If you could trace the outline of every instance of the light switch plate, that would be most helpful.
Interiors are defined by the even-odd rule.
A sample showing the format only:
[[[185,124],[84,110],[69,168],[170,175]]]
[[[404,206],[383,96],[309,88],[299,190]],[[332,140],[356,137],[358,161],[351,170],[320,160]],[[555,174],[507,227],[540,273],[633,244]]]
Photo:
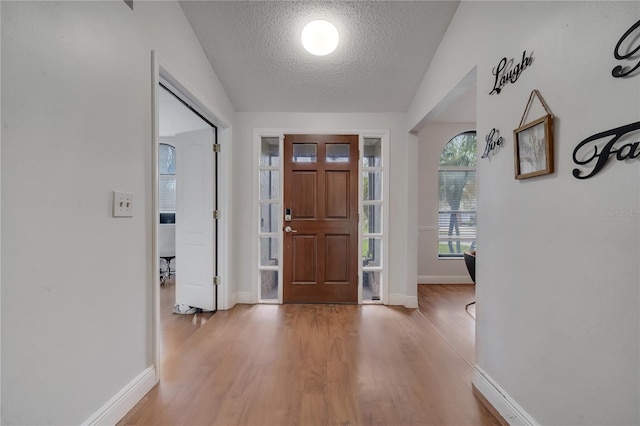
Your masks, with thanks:
[[[133,194],[129,193],[114,191],[113,194],[113,217],[133,217]]]

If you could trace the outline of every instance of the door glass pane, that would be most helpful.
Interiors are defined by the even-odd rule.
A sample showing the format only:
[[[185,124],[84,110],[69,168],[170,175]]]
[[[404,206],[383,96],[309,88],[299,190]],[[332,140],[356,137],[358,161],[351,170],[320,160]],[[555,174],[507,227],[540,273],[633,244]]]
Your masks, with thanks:
[[[175,175],[159,175],[159,212],[171,212],[175,213],[176,209],[176,179]]]
[[[278,266],[278,238],[272,237],[261,237],[260,240],[260,266]]]
[[[317,162],[317,144],[303,144],[293,143],[293,162]]]
[[[263,270],[260,271],[261,287],[261,299],[278,299],[278,271],[272,271]]]
[[[364,205],[363,208],[363,234],[378,234],[382,232],[382,205]]]
[[[363,167],[382,167],[382,147],[380,138],[364,138],[364,146]]]
[[[349,162],[349,152],[350,144],[327,144],[326,147],[326,162]]]
[[[264,204],[260,204],[260,233],[272,233],[277,232],[278,228],[279,208],[279,204],[266,204],[262,203]]]
[[[159,175],[175,175],[175,163],[176,165],[175,148],[172,146],[164,143],[160,143],[158,152],[159,160],[158,164],[159,166]]]
[[[261,147],[260,166],[279,166],[279,138],[275,137],[263,137],[261,140]]]
[[[364,238],[362,244],[362,249],[363,267],[379,267],[383,264],[381,262],[382,254],[382,238]]]
[[[260,170],[260,199],[264,200],[269,199],[279,199],[279,171],[275,170]]]
[[[372,301],[376,301],[380,300],[380,281],[382,274],[378,271],[363,271],[363,300]]]
[[[365,171],[363,174],[363,181],[364,189],[363,187],[364,197],[364,201],[377,200],[382,200],[382,172],[376,171],[377,172]]]

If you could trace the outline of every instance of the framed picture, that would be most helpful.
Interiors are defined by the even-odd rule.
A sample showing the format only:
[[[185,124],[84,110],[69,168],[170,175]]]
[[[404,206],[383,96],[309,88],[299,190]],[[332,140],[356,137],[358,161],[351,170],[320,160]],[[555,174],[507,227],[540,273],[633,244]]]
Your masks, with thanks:
[[[523,179],[553,173],[554,169],[553,158],[553,116],[549,114],[534,121],[523,125],[514,131],[515,179]]]

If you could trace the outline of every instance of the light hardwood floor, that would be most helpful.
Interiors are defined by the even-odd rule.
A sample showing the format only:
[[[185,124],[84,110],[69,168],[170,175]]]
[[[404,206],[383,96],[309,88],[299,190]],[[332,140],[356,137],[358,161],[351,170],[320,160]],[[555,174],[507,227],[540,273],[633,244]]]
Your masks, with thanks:
[[[165,285],[161,287],[160,298],[160,302],[161,310],[160,314],[161,326],[161,334],[160,339],[161,355],[164,359],[175,351],[181,351],[184,343],[212,317],[213,313],[202,313],[190,315],[181,315],[173,314],[173,305],[175,301],[175,278],[171,277],[166,280]]]
[[[121,421],[121,425],[395,425],[495,425],[499,424],[471,393],[471,366],[418,310],[370,305],[238,305],[229,311],[221,311],[190,329],[191,333],[174,347],[165,347],[161,382]]]
[[[475,365],[475,318],[475,305],[469,306],[469,313],[465,309],[465,305],[475,300],[475,284],[437,284],[435,285],[418,285],[418,299],[419,309],[426,319],[451,345],[470,365]]]

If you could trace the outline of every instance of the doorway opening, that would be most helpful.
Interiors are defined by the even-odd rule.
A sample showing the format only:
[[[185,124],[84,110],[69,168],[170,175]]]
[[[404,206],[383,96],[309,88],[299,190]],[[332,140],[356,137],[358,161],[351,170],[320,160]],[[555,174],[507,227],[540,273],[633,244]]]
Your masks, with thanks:
[[[212,212],[217,211],[217,154],[215,148],[217,144],[217,127],[180,97],[161,80],[159,94],[158,196],[158,243],[160,262],[160,279],[161,285],[173,279],[175,294],[174,313],[187,314],[204,311],[215,311],[217,307],[217,291],[211,280],[217,275],[217,222]],[[177,268],[177,262],[181,262],[181,272]]]
[[[476,168],[481,162],[476,139],[477,116],[476,112],[477,98],[476,70],[474,67],[411,131],[417,138],[418,150],[415,160],[415,172],[417,208],[417,246],[418,306],[420,311],[445,338],[462,354],[469,363],[473,365],[475,342],[475,257],[472,257],[480,240],[475,232],[480,222],[477,216],[477,190],[481,184],[479,172]],[[473,266],[467,263],[466,258],[473,260]]]
[[[213,315],[218,310],[220,271],[224,264],[220,261],[219,246],[223,241],[219,236],[220,183],[218,161],[219,152],[217,119],[202,109],[186,89],[160,68],[155,76],[154,96],[156,108],[153,151],[154,215],[153,273],[154,277],[154,363],[159,373],[162,359],[174,352],[181,350],[181,344]]]

